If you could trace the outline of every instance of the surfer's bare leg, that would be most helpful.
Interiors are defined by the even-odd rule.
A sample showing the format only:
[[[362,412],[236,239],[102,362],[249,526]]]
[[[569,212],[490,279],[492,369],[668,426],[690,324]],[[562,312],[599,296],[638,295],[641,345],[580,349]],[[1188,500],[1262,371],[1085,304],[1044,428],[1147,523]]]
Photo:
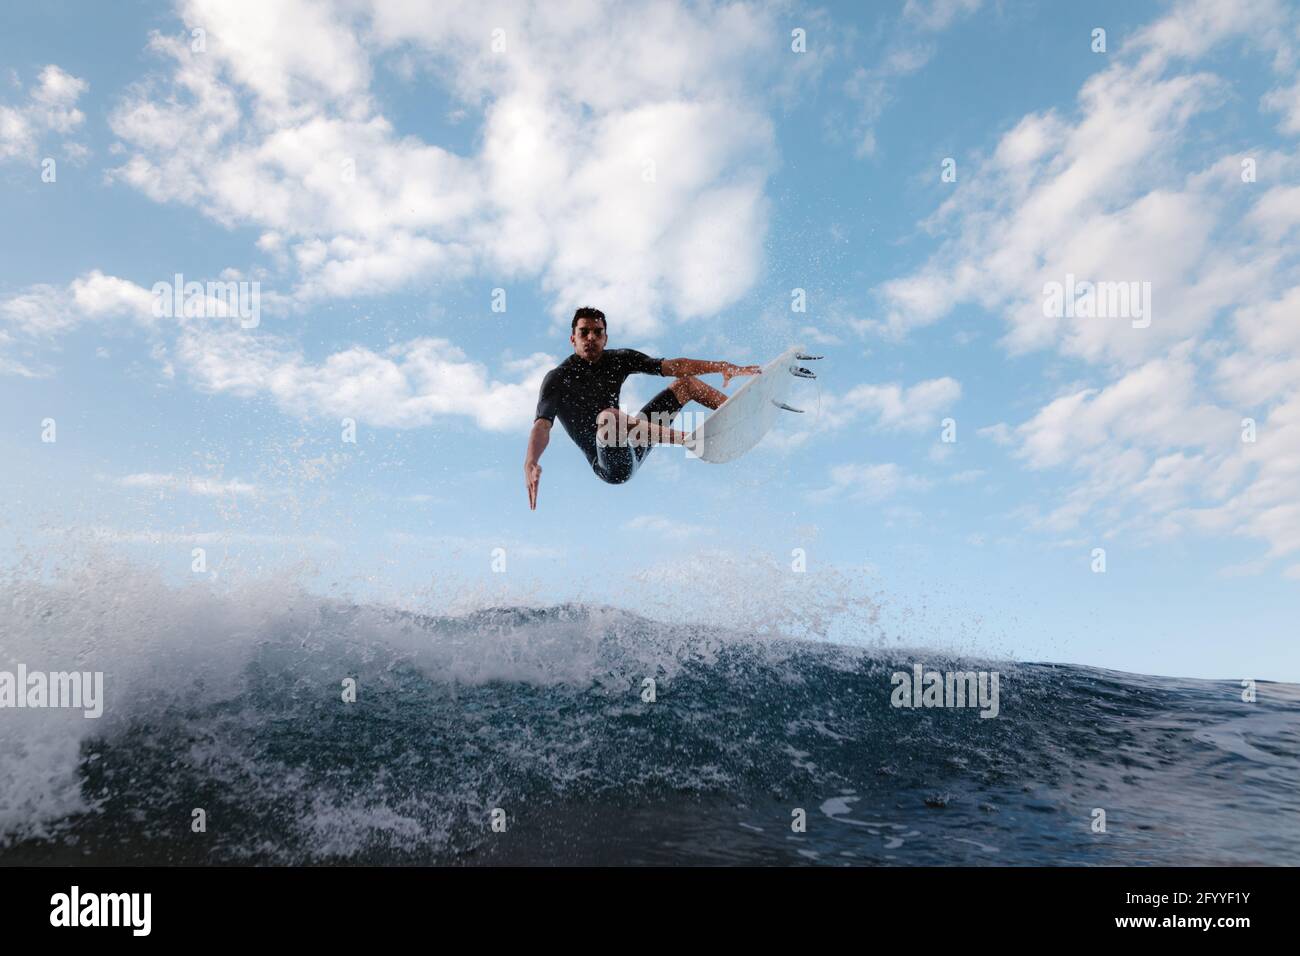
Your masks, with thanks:
[[[597,440],[607,445],[684,444],[687,438],[686,434],[614,408],[603,410],[597,417]]]
[[[692,400],[696,401],[711,409],[718,409],[727,399],[727,395],[723,392],[692,376],[683,376],[674,379],[669,387],[683,405]]]
[[[688,437],[686,433],[669,428],[664,425],[626,413],[618,409],[612,408],[603,410],[597,418],[598,438],[606,444],[628,444],[632,445],[659,444],[685,444]],[[669,387],[682,406],[693,399],[711,409],[719,408],[728,398],[725,393],[692,376],[682,376],[674,379]]]

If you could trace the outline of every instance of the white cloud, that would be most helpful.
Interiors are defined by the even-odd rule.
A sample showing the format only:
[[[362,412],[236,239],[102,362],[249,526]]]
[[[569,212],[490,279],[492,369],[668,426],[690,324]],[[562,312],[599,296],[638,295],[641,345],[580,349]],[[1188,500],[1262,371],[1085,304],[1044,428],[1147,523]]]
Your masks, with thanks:
[[[984,0],[907,0],[903,13],[905,18],[928,30],[942,30],[951,25],[956,19],[971,15],[979,9]]]
[[[1140,362],[1209,327],[1219,311],[1267,283],[1269,263],[1241,252],[1242,243],[1215,243],[1214,238],[1237,219],[1241,192],[1236,156],[1218,157],[1202,173],[1180,174],[1180,153],[1193,120],[1222,102],[1227,84],[1205,71],[1162,75],[1162,70],[1221,43],[1247,35],[1256,45],[1276,46],[1273,32],[1289,28],[1285,10],[1269,0],[1229,13],[1214,4],[1184,2],[1151,27],[1138,32],[1107,68],[1087,80],[1078,96],[1078,118],[1072,122],[1054,110],[1025,117],[1000,139],[989,159],[972,161],[978,173],[965,175],[926,226],[949,235],[926,264],[879,287],[887,316],[874,327],[895,336],[939,320],[961,303],[973,303],[1005,316],[1009,326],[1006,344],[1015,352],[1052,347],[1094,361]],[[1043,315],[1043,284],[1064,281],[1068,273],[1092,281],[1150,281],[1155,313],[1150,329],[1134,329],[1128,321],[1048,318]]]
[[[505,549],[506,557],[552,559],[562,558],[566,551],[550,546],[540,546],[513,539],[497,539],[484,536],[470,537],[451,535],[430,535],[399,531],[392,531],[385,534],[386,539],[398,546],[409,545],[451,554],[475,552],[489,559],[496,548]]]
[[[124,529],[105,526],[78,526],[74,527],[40,529],[41,533],[70,537],[129,544],[168,545],[172,544],[223,545],[234,544],[337,548],[342,547],[339,543],[325,536],[227,531],[194,532],[140,529]]]
[[[180,5],[181,19],[207,29],[208,51],[194,54],[185,41],[155,35],[150,47],[173,62],[170,80],[157,79],[120,104],[110,123],[130,154],[114,174],[156,200],[191,204],[222,223],[265,229],[261,246],[281,263],[297,262],[297,299],[381,293],[413,283],[485,273],[541,279],[558,318],[580,302],[597,302],[632,334],[653,334],[667,313],[686,318],[712,314],[745,294],[759,273],[767,215],[763,189],[774,164],[773,131],[750,84],[756,74],[774,72],[772,46],[781,36],[774,11],[747,6],[689,9],[650,3],[564,7],[540,4],[413,2],[261,3],[190,0]],[[399,52],[408,76],[435,79],[455,98],[482,110],[481,149],[461,156],[394,130],[369,91],[376,64]],[[503,29],[504,51],[491,48],[495,28]]]
[[[625,529],[631,531],[648,531],[669,539],[681,540],[705,534],[711,533],[711,529],[705,527],[676,520],[672,520],[658,515],[643,515],[634,518],[624,524]]]
[[[0,302],[0,318],[14,330],[28,337],[51,337],[63,334],[81,323],[119,318],[126,318],[143,325],[152,322],[152,296],[150,291],[128,281],[95,270],[74,280],[66,290],[43,284],[30,287],[22,293]]]
[[[176,355],[200,389],[248,397],[269,396],[284,412],[304,417],[353,418],[363,425],[391,428],[411,428],[430,424],[436,417],[456,415],[473,419],[480,427],[491,430],[507,430],[527,425],[542,377],[555,363],[555,358],[539,353],[511,365],[519,381],[503,382],[492,379],[484,365],[469,360],[461,350],[446,340],[431,338],[414,339],[378,352],[359,346],[336,352],[319,362],[311,362],[290,347],[271,338],[237,329],[215,330],[197,327],[186,329],[177,342]]]
[[[1260,422],[1256,441],[1251,443],[1236,441],[1231,450],[1214,459],[1216,480],[1209,490],[1210,503],[1179,509],[1170,519],[1178,528],[1259,539],[1268,543],[1268,557],[1273,558],[1293,555],[1300,551],[1300,452],[1300,393],[1299,389],[1277,406]]]
[[[94,270],[75,279],[64,289],[41,283],[0,301],[0,375],[7,372],[32,377],[42,377],[51,373],[52,369],[31,367],[10,353],[31,353],[78,328],[93,323],[105,334],[122,335],[132,331],[169,332],[183,326],[204,326],[216,330],[236,322],[232,301],[222,297],[223,291],[205,284],[201,311],[205,316],[188,317],[183,314],[164,319],[155,315],[155,297],[152,291],[125,279]],[[161,363],[168,378],[172,375],[163,343],[155,338],[149,354]],[[261,298],[273,302],[277,299],[272,293]],[[169,297],[173,276],[167,276]]]
[[[858,104],[858,115],[852,129],[855,156],[860,159],[875,156],[878,146],[874,125],[894,99],[894,88],[900,80],[921,70],[932,59],[936,50],[932,36],[976,12],[982,6],[983,0],[907,0],[900,22],[895,26],[886,46],[870,67],[857,67],[844,84],[844,93]]]
[[[46,370],[39,368],[33,368],[15,356],[4,354],[13,347],[13,338],[7,333],[0,331],[0,375],[11,375],[26,378],[40,378],[47,374]]]
[[[856,386],[841,396],[832,398],[824,403],[822,419],[818,423],[819,429],[838,428],[863,416],[873,419],[875,427],[888,431],[923,431],[929,428],[938,429],[941,419],[961,397],[961,384],[949,377],[920,381],[911,387],[894,383],[882,385],[866,384]]]
[[[1279,126],[1284,133],[1295,135],[1300,134],[1300,81],[1291,86],[1275,88],[1263,97],[1261,104],[1263,108],[1280,114]]]
[[[1278,241],[1300,226],[1300,186],[1276,186],[1267,189],[1254,204],[1246,217],[1246,221],[1270,241]]]
[[[1300,424],[1300,393],[1294,392],[1259,417],[1254,442],[1244,441],[1241,411],[1199,401],[1193,379],[1195,370],[1186,353],[1144,365],[1105,389],[1076,392],[1057,399],[1016,430],[1017,453],[1035,468],[1067,467],[1082,476],[1057,507],[1034,523],[1055,534],[1091,525],[1155,537],[1191,532],[1252,538],[1267,543],[1269,558],[1300,552]]]
[[[153,294],[135,283],[95,271],[75,280],[64,290],[41,284],[0,302],[0,318],[14,333],[0,327],[0,371],[30,377],[44,373],[7,354],[24,342],[53,338],[89,321],[126,323],[104,326],[107,331],[144,327],[175,333],[174,342],[155,341],[151,353],[170,379],[178,364],[200,390],[250,397],[266,395],[289,414],[305,417],[351,417],[368,425],[397,428],[420,427],[443,415],[464,415],[489,430],[506,430],[528,424],[542,376],[556,364],[555,357],[539,352],[501,363],[503,370],[515,381],[498,381],[451,342],[435,338],[412,339],[378,352],[359,345],[330,354],[319,362],[308,361],[290,343],[265,331],[242,329],[234,322],[218,318],[183,318],[162,325],[153,315]],[[209,313],[219,312],[212,301]]]
[[[977,430],[978,435],[988,438],[998,445],[1007,446],[1012,445],[1015,441],[1012,428],[1007,423],[998,423]]]
[[[928,489],[931,484],[928,480],[908,474],[896,463],[871,464],[853,463],[835,466],[830,469],[830,485],[808,494],[809,501],[825,503],[845,496],[853,500],[874,502],[883,500],[905,491],[915,491]]]
[[[1272,70],[1289,84],[1294,73],[1288,36],[1300,25],[1295,8],[1267,0],[1236,6],[1193,0],[1178,4],[1134,36],[1081,88],[1074,117],[1055,110],[1026,116],[1001,136],[989,156],[966,162],[967,173],[923,227],[940,237],[929,260],[878,288],[886,316],[868,328],[895,337],[945,318],[958,304],[975,305],[1004,318],[1009,352],[1051,351],[1090,365],[1089,385],[1061,390],[1019,426],[1001,423],[978,430],[1037,469],[1067,469],[1072,481],[1035,525],[1058,535],[1082,527],[1094,534],[1159,536],[1189,532],[1241,535],[1265,541],[1273,557],[1300,550],[1298,383],[1300,379],[1296,226],[1300,224],[1300,158],[1189,135],[1204,115],[1234,94],[1229,84],[1194,62],[1220,45],[1237,41],[1273,55]],[[1135,327],[1133,321],[1044,315],[1044,283],[1080,280],[1151,282],[1152,310],[1149,328]],[[1255,157],[1262,172],[1258,185],[1241,182],[1241,159]],[[1241,420],[1256,418],[1260,437],[1255,444],[1241,442]],[[1263,104],[1288,116],[1286,95],[1274,92]]]
[[[153,322],[151,293],[131,282],[95,270],[76,279],[64,289],[45,284],[35,285],[0,302],[0,375],[8,374],[34,378],[48,376],[53,369],[31,358],[53,340],[86,323],[98,323],[108,330],[116,330],[122,320],[134,328],[149,327]]]
[[[1237,439],[1239,416],[1197,401],[1196,368],[1185,348],[1168,358],[1153,360],[1101,390],[1087,389],[1061,396],[1042,408],[1034,417],[1016,429],[1019,446],[1018,453],[1037,469],[1068,463],[1097,448],[1114,444],[1141,445],[1155,450],[1220,445]]]
[[[0,105],[0,160],[19,159],[35,163],[39,158],[39,149],[48,135],[68,136],[84,122],[85,116],[74,104],[89,87],[87,82],[64,71],[55,64],[44,66],[39,76],[38,85],[30,91],[26,102],[12,106]],[[75,160],[84,157],[85,147],[80,144],[64,143],[65,153]]]
[[[801,327],[798,333],[799,339],[820,346],[833,346],[841,344],[841,340],[833,334],[827,332],[823,329],[811,325]]]
[[[196,476],[180,476],[172,474],[146,473],[137,473],[117,478],[117,484],[129,488],[162,489],[212,497],[237,496],[252,496],[260,493],[255,485],[235,479],[225,480]]]
[[[941,421],[961,396],[961,386],[954,378],[925,380],[909,386],[892,383],[883,385],[867,384],[856,386],[842,395],[824,395],[807,425],[791,431],[774,430],[765,437],[763,446],[786,452],[802,447],[818,435],[836,431],[866,419],[870,428],[888,432],[920,432],[933,428],[937,436]]]
[[[1297,309],[1300,305],[1300,285],[1279,292],[1273,299],[1245,304],[1234,313],[1233,330],[1238,347],[1232,351],[1225,351],[1215,362],[1213,373],[1215,385],[1224,396],[1244,409],[1258,409],[1293,393],[1300,382],[1300,325],[1297,321]]]

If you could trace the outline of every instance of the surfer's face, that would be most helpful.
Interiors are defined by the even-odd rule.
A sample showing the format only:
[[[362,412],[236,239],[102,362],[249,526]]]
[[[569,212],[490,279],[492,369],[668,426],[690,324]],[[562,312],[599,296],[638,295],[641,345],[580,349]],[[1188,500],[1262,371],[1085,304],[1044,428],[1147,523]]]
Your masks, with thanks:
[[[592,362],[597,361],[602,353],[606,343],[605,329],[602,322],[598,319],[581,318],[571,335],[575,353],[585,360]]]

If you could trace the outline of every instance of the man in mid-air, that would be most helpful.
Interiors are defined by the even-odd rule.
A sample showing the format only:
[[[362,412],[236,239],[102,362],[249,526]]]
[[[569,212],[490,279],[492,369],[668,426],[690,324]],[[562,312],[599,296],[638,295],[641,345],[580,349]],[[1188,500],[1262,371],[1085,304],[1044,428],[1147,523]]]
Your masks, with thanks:
[[[734,376],[759,374],[759,366],[737,366],[728,362],[685,359],[655,359],[633,349],[606,349],[607,325],[603,312],[585,306],[576,311],[570,327],[574,354],[546,375],[541,386],[538,405],[527,448],[524,470],[531,509],[535,511],[541,470],[539,460],[548,443],[554,419],[558,416],[568,434],[587,458],[598,478],[613,484],[629,481],[654,444],[684,444],[687,436],[668,427],[684,405],[692,399],[713,410],[721,406],[728,396],[693,376],[721,372],[725,388]],[[670,385],[645,404],[638,416],[629,416],[618,408],[620,390],[627,376],[638,373],[675,377]]]

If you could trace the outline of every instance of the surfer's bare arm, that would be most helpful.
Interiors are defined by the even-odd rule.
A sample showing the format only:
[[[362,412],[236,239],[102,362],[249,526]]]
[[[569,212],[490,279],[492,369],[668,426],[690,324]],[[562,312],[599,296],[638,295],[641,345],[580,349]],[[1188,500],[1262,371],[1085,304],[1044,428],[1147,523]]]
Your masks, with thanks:
[[[756,365],[746,366],[739,366],[729,362],[680,358],[665,359],[662,364],[662,375],[671,377],[692,376],[719,373],[723,375],[723,386],[726,387],[733,376],[761,374],[761,367]]]
[[[536,510],[538,487],[542,470],[539,460],[549,441],[549,437],[553,422],[544,418],[537,418],[534,423],[529,438],[524,466],[525,479],[529,497],[530,509]]]

